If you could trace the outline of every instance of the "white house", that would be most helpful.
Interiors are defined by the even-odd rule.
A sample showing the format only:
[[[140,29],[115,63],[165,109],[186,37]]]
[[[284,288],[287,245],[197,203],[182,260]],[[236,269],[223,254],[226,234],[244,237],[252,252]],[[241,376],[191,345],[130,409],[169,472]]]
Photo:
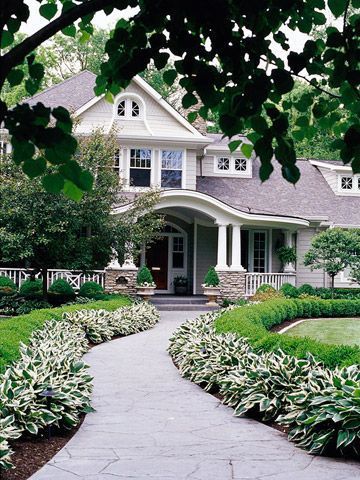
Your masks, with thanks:
[[[187,276],[192,294],[202,293],[201,285],[208,267],[215,264],[222,282],[223,296],[234,297],[252,293],[260,283],[272,283],[277,286],[287,281],[298,285],[309,283],[315,286],[325,286],[329,283],[323,271],[312,271],[303,265],[303,257],[309,246],[312,237],[319,231],[336,226],[349,227],[360,227],[360,176],[352,174],[351,169],[337,162],[299,159],[301,178],[295,187],[283,180],[278,164],[269,180],[262,185],[259,179],[259,162],[256,158],[246,159],[240,151],[230,154],[227,139],[223,139],[221,134],[205,134],[196,129],[141,78],[137,77],[116,99],[114,104],[94,95],[95,74],[85,71],[36,95],[29,100],[30,105],[41,102],[47,106],[63,105],[72,111],[77,119],[77,134],[88,134],[97,126],[109,131],[115,126],[119,141],[119,150],[114,160],[114,167],[128,192],[140,192],[151,187],[161,188],[161,198],[156,208],[166,216],[166,226],[158,242],[149,249],[143,251],[141,262],[147,264],[152,270],[159,292],[173,293],[173,278],[178,275]],[[281,265],[275,251],[282,245],[295,246],[298,257],[296,265]],[[337,286],[351,286],[344,272],[337,280]],[[114,207],[114,214],[120,214],[132,204],[129,194],[129,205]]]

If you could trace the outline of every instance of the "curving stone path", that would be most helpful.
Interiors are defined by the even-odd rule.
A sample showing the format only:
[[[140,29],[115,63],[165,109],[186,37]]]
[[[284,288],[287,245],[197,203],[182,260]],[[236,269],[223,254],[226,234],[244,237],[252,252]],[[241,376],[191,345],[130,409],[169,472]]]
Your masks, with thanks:
[[[231,409],[222,405],[218,400],[188,381],[181,378],[166,352],[169,337],[176,327],[188,318],[196,317],[199,312],[162,312],[161,323],[152,330],[97,346],[87,354],[86,359],[91,365],[91,372],[94,376],[94,387],[93,404],[97,411],[88,415],[80,429],[63,449],[30,480],[113,480],[117,479],[200,480],[351,480],[360,478],[360,463],[310,456],[288,442],[282,433],[249,419],[233,417]]]

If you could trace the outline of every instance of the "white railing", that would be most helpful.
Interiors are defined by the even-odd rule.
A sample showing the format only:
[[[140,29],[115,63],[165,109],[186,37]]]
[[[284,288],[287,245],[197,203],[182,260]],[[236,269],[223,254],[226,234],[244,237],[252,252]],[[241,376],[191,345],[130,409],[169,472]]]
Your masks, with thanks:
[[[290,273],[245,273],[245,296],[251,296],[255,294],[257,289],[263,284],[268,284],[272,286],[278,291],[284,283],[289,283],[295,285],[296,278],[296,274]]]
[[[47,283],[48,287],[56,280],[60,278],[65,280],[76,290],[80,289],[81,285],[87,281],[93,281],[104,287],[105,274],[105,270],[94,270],[89,273],[85,273],[80,271],[61,269],[49,269],[47,275]],[[0,276],[9,276],[19,288],[25,280],[30,278],[32,269],[10,268],[0,268]],[[42,278],[41,273],[36,273],[35,278]]]

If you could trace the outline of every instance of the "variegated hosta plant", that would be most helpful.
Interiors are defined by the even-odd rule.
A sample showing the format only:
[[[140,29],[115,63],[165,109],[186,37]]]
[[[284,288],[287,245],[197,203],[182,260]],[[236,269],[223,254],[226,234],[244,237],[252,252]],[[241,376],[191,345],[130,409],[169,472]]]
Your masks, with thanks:
[[[12,449],[7,441],[16,439],[20,437],[23,430],[15,424],[15,418],[12,414],[4,418],[0,418],[0,469],[8,469],[13,467],[11,460]]]
[[[337,450],[343,454],[353,454],[360,457],[360,370],[358,365],[334,370],[333,372],[327,369],[316,369],[307,382],[299,386],[289,397],[289,404],[286,413],[278,418],[279,423],[289,428],[289,438],[303,448],[314,454],[322,454]]]
[[[300,383],[305,382],[313,369],[320,366],[311,356],[306,360],[287,355],[280,351],[276,353],[267,353],[259,354],[251,352],[242,357],[237,368],[231,372],[220,381],[221,391],[225,403],[235,408],[235,416],[251,411],[259,412],[263,421],[275,420],[278,415],[286,410],[288,402],[287,396],[297,388]]]
[[[80,310],[73,312],[67,312],[63,314],[63,319],[76,325],[80,325],[84,328],[87,337],[91,342],[95,344],[110,340],[113,337],[119,335],[127,335],[146,330],[154,326],[159,321],[159,314],[155,307],[146,302],[123,307],[111,312],[103,310]]]
[[[343,453],[351,452],[359,457],[360,451],[360,372],[358,365],[332,371],[324,367],[310,355],[304,360],[280,352],[265,352],[252,349],[245,339],[229,334],[217,334],[214,328],[214,321],[223,311],[201,315],[198,319],[189,321],[179,327],[172,336],[168,350],[183,376],[201,385],[208,390],[219,386],[225,403],[235,407],[235,414],[240,415],[251,410],[260,412],[263,420],[273,420],[289,428],[289,438],[312,453],[321,454],[333,450]]]
[[[127,335],[151,328],[159,319],[159,314],[155,307],[146,303],[139,303],[110,312],[102,310],[83,310],[65,314],[62,321],[51,320],[45,323],[42,329],[32,332],[28,345],[20,344],[20,359],[11,365],[0,378],[0,468],[11,468],[9,440],[16,438],[25,430],[32,434],[36,434],[49,424],[71,428],[79,422],[79,413],[92,411],[90,400],[92,388],[92,378],[87,372],[88,366],[80,359],[88,348],[87,338],[94,343],[106,341],[117,335]],[[45,398],[40,394],[50,386],[56,393],[48,410]]]
[[[68,322],[51,320],[45,323],[43,329],[34,332],[30,338],[29,345],[20,344],[20,359],[10,366],[0,378],[0,405],[2,416],[13,415],[17,425],[32,434],[37,434],[39,430],[50,424],[71,428],[78,423],[79,413],[88,411],[90,407],[90,396],[92,388],[91,377],[87,372],[87,365],[79,359],[87,349],[87,342],[81,327],[69,324]],[[49,385],[58,393],[52,398],[51,412],[46,407],[46,399],[40,395]]]

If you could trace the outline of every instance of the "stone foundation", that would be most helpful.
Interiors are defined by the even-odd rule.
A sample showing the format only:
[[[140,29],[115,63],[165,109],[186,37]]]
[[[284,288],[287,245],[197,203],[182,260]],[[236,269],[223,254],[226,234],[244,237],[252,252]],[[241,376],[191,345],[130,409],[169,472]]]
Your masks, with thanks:
[[[234,271],[229,270],[225,271],[217,271],[220,281],[220,293],[219,300],[225,300],[223,299],[231,300],[235,300],[245,297],[245,271]]]
[[[115,293],[127,295],[132,296],[136,296],[136,281],[138,270],[137,268],[131,269],[106,269],[105,274],[105,291],[108,293]]]

